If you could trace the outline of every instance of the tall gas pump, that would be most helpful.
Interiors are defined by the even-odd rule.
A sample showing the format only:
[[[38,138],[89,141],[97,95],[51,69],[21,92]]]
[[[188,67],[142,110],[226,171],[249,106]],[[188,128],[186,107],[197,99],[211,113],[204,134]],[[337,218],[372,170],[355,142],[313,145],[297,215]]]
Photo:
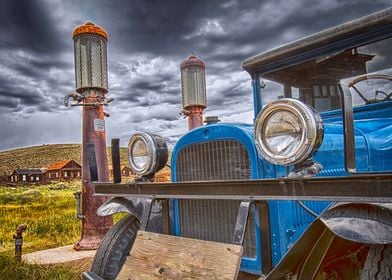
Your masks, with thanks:
[[[187,59],[182,62],[180,66],[181,72],[181,82],[182,104],[183,108],[182,113],[184,116],[188,118],[188,130],[191,130],[195,128],[203,125],[204,117],[204,110],[207,106],[206,91],[206,85],[205,70],[206,66],[205,62],[192,53]]]
[[[99,181],[104,182],[109,181],[108,162],[106,148],[105,115],[107,116],[103,109],[112,100],[105,98],[108,91],[107,50],[107,45],[108,35],[104,29],[89,22],[88,22],[74,29],[73,33],[75,64],[75,73],[76,87],[75,92],[66,95],[65,100],[65,105],[68,106],[69,98],[73,99],[71,106],[82,106],[82,189],[82,230],[81,239],[73,246],[77,250],[83,250],[96,249],[105,234],[113,224],[112,217],[101,217],[97,215],[96,211],[107,199],[104,197],[93,197],[94,191],[91,184],[89,169],[87,149],[87,144],[90,143],[94,144],[99,177]]]

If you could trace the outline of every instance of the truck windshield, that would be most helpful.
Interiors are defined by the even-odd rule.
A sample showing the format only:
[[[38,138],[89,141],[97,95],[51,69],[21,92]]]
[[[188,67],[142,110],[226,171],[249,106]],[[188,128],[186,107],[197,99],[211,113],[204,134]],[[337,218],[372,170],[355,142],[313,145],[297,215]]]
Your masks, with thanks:
[[[389,75],[389,80],[392,73],[391,66],[392,57],[391,54],[392,37],[382,41],[349,49],[342,52],[327,55],[313,60],[275,71],[267,73],[262,76],[263,94],[263,104],[267,104],[271,101],[283,98],[295,98],[304,102],[314,108],[319,112],[323,112],[341,108],[339,96],[337,93],[339,83],[343,82],[347,84],[354,80],[358,77],[366,74]],[[359,82],[355,86],[351,88],[353,99],[353,105],[358,106],[372,103],[389,101],[392,100],[391,92],[392,90],[390,80],[388,83],[388,76],[384,76],[387,79],[373,78]]]

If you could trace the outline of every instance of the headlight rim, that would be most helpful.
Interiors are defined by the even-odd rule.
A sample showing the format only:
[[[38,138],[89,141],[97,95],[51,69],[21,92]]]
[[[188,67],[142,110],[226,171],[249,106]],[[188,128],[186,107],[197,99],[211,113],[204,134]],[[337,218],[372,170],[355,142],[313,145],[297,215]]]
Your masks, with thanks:
[[[255,135],[254,133],[256,147],[260,154],[268,161],[274,164],[288,166],[297,164],[303,162],[312,156],[317,151],[323,140],[323,126],[321,117],[313,108],[298,100],[290,98],[284,98],[279,100],[273,101],[264,107],[255,120]],[[302,128],[302,132],[300,144],[295,149],[287,155],[278,155],[271,152],[264,142],[265,142],[263,138],[265,135],[262,130],[267,122],[273,114],[280,111],[287,111],[294,114],[300,122]]]
[[[131,169],[138,175],[147,175],[155,173],[157,164],[156,142],[152,135],[143,131],[138,131],[132,135],[129,140],[128,145],[128,161]],[[143,141],[147,147],[147,151],[148,159],[144,167],[142,168],[137,167],[132,157],[132,148],[135,143],[140,140]]]

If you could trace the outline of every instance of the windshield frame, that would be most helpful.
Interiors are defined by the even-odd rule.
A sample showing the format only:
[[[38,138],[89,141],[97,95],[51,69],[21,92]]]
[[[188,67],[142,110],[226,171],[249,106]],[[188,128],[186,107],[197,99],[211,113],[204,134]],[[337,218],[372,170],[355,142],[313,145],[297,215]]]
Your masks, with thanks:
[[[255,56],[246,59],[242,64],[242,68],[251,75],[254,101],[254,113],[255,119],[263,107],[262,98],[262,84],[260,79],[267,75],[276,71],[313,60],[321,59],[345,51],[343,50],[351,49],[392,37],[392,8],[381,11],[361,18],[323,31]]]

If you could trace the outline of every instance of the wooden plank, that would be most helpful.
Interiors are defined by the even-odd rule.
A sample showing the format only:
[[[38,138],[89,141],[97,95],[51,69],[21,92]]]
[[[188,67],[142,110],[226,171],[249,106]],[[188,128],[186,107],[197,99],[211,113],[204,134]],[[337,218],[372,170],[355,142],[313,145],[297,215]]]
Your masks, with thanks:
[[[213,242],[141,231],[139,231],[131,251],[117,279],[120,280],[177,279],[208,280],[225,279],[230,280],[237,279],[242,253],[242,246],[237,245]]]

